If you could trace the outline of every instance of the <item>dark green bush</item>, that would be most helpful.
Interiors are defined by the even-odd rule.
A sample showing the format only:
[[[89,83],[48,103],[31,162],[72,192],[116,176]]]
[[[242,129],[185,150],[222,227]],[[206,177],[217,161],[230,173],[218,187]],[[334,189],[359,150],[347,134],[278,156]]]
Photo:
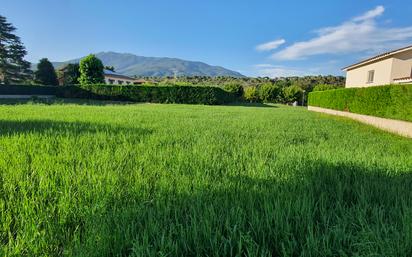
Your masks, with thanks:
[[[0,95],[56,95],[58,89],[54,86],[50,86],[30,85],[0,85]]]
[[[144,86],[126,85],[122,86],[116,85],[79,85],[55,87],[41,86],[7,85],[0,85],[0,94],[27,95],[55,95],[62,98],[80,98],[104,100],[111,100],[141,102],[166,103],[206,104],[212,105],[219,104],[223,104],[236,101],[237,99],[235,94],[227,92],[220,88],[214,87],[174,86]]]
[[[312,92],[309,95],[309,105],[314,106],[368,115],[387,118],[412,121],[412,85],[389,85],[384,86],[361,88],[349,88],[324,91]]]

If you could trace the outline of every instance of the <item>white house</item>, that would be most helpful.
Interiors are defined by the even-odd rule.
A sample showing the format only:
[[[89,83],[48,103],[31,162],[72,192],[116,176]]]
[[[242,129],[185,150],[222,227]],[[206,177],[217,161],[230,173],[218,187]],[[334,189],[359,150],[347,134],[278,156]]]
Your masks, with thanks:
[[[403,48],[384,53],[343,68],[343,70],[347,72],[346,81],[346,88],[357,87],[367,87],[391,84],[412,83],[412,46],[408,46]]]
[[[123,75],[117,73],[109,70],[104,70],[104,79],[106,84],[121,85],[141,84],[145,83],[146,81],[141,79],[137,79],[133,78]]]

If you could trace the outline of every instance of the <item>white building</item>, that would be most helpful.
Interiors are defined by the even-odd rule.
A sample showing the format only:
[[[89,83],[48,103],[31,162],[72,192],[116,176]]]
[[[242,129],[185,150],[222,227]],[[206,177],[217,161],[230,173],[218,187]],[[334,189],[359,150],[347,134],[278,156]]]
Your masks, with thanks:
[[[403,48],[384,53],[349,66],[342,69],[347,72],[346,81],[346,88],[357,87],[366,87],[384,85],[405,83],[412,83],[412,46],[408,46]]]
[[[104,70],[104,76],[105,84],[122,85],[142,84],[146,82],[145,80],[132,78],[124,75],[119,74],[115,72],[108,70]]]

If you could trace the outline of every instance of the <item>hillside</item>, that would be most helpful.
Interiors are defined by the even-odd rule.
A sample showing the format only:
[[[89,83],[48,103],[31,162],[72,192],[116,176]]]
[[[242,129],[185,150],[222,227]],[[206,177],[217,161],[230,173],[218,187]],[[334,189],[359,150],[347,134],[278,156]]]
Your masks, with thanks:
[[[95,55],[107,66],[114,66],[116,71],[121,74],[131,76],[156,76],[161,77],[178,75],[176,76],[208,76],[212,77],[221,76],[244,77],[242,74],[219,66],[212,66],[202,62],[190,61],[175,58],[159,57],[147,57],[126,53],[104,52],[100,52]],[[79,62],[80,58],[62,62],[52,62],[56,69],[65,64]]]

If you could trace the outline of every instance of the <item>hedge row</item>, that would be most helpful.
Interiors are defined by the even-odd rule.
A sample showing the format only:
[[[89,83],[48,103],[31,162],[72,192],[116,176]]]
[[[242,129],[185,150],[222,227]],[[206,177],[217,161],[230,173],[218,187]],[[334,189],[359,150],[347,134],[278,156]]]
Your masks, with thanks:
[[[355,113],[400,120],[412,121],[412,85],[389,85],[384,86],[361,88],[351,88],[339,89],[315,92],[310,92],[307,105]]]
[[[175,103],[198,104],[207,104],[212,105],[229,103],[238,100],[234,93],[227,92],[220,88],[214,87],[177,86],[137,86],[133,85],[127,86],[112,85],[62,86],[58,87],[46,86],[8,85],[0,85],[0,94],[4,94],[15,95],[19,94],[42,95],[55,95],[64,98],[80,98],[104,100],[110,100],[159,103]]]

